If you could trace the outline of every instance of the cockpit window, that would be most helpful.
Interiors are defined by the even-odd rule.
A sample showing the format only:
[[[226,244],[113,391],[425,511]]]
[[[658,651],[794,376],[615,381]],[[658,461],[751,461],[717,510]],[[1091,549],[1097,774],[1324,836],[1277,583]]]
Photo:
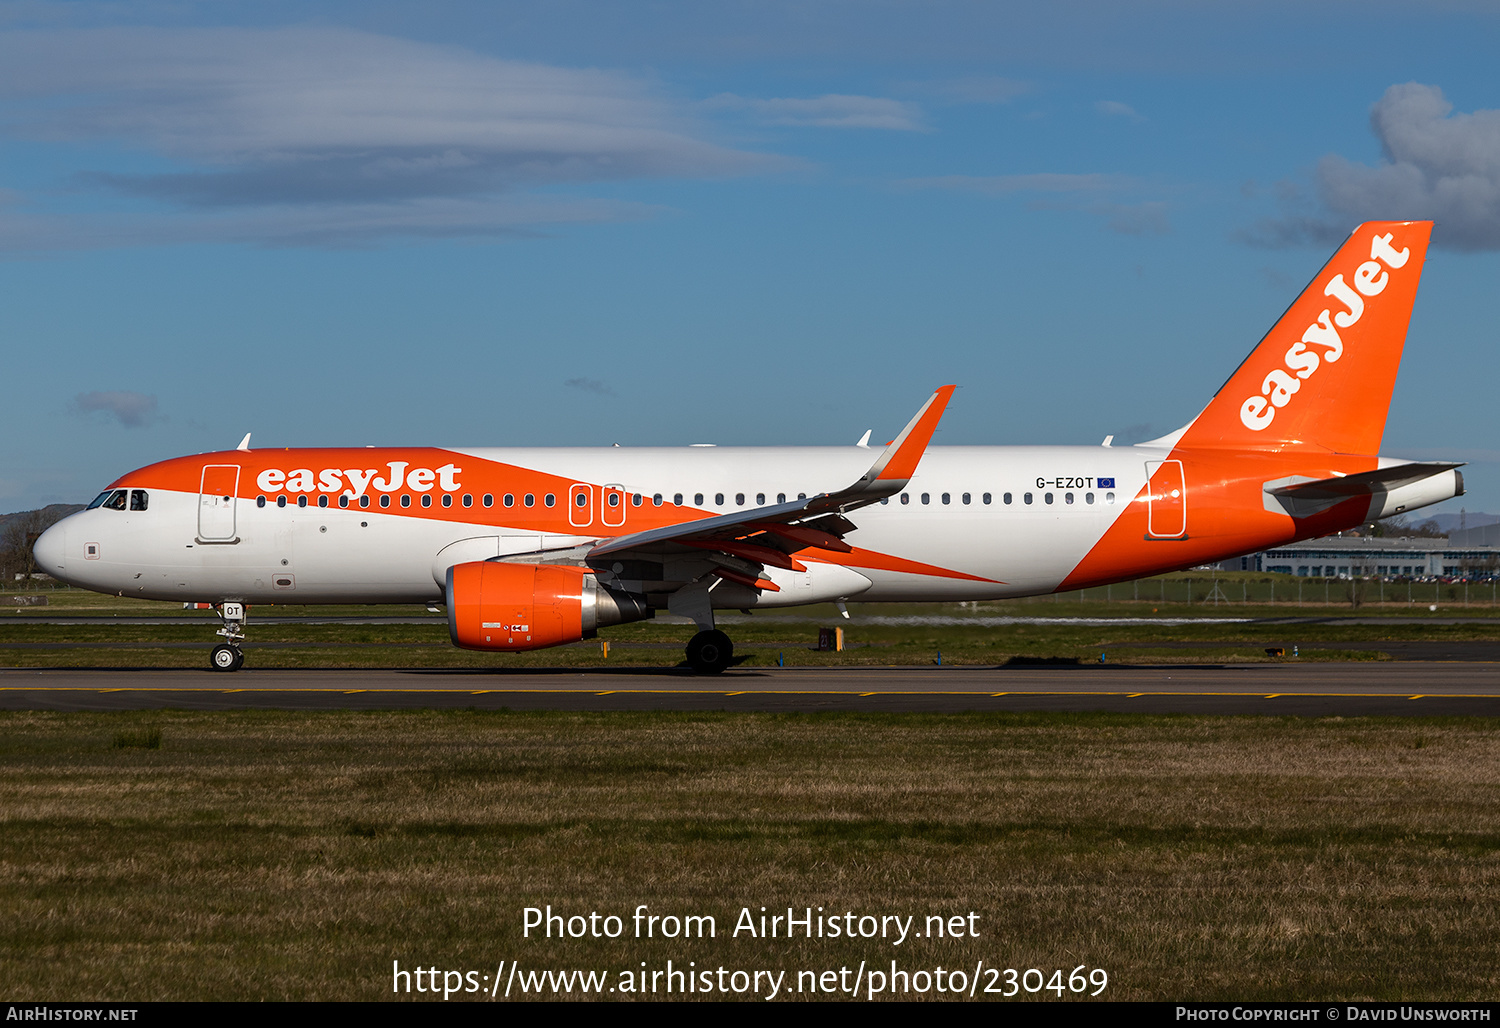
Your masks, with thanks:
[[[130,497],[130,505],[129,509],[132,511],[146,511],[148,508],[148,503],[149,499],[147,491],[138,489],[131,490]]]
[[[113,490],[105,490],[90,503],[86,509],[91,510],[102,506],[112,494]]]
[[[122,511],[126,509],[126,490],[120,489],[112,492],[103,504],[104,508]]]

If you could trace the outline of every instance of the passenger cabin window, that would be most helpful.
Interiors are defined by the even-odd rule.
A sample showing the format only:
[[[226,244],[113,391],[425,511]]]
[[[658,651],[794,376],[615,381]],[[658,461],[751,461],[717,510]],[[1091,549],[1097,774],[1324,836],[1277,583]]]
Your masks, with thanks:
[[[694,494],[694,506],[702,506],[704,502],[704,494],[698,493],[700,494]]]
[[[424,493],[421,498],[421,505],[424,507],[431,507],[432,498],[430,494],[426,494]]]
[[[1105,502],[1112,505],[1115,501],[1115,492],[1107,492],[1105,495]]]
[[[303,495],[298,497],[297,504],[299,508],[306,508],[308,501],[307,496]]]
[[[462,495],[462,503],[465,508],[472,507],[473,503],[473,499],[472,494],[466,494],[468,493]]]
[[[683,502],[683,494],[678,493],[673,495],[672,503],[676,506],[682,506]]]
[[[642,505],[643,499],[642,494],[638,493],[632,494],[632,505],[638,507]]]
[[[951,494],[944,492],[946,493],[941,494],[941,500],[942,504],[947,505],[951,504]]]
[[[1073,492],[1066,492],[1065,495],[1065,503],[1070,505],[1075,502],[1075,498]]]
[[[724,503],[724,494],[718,492],[715,496],[715,504],[718,506],[722,506]]]
[[[1050,492],[1044,493],[1044,500],[1046,504],[1054,504],[1054,494]]]
[[[735,496],[735,501],[738,506],[743,506],[745,501],[745,494],[741,493],[737,493]]]
[[[514,504],[514,498],[513,494],[504,494],[502,502],[504,507],[512,507]]]
[[[287,499],[285,495],[281,495],[277,497],[276,503],[279,508],[285,508],[287,504]]]
[[[148,493],[144,490],[137,489],[131,490],[130,497],[130,511],[146,511],[148,508]]]
[[[452,494],[444,493],[442,497],[442,506],[447,507],[451,507],[453,502],[453,498]],[[427,499],[424,495],[424,501]],[[426,505],[425,501],[424,506]]]
[[[390,508],[390,495],[381,495],[379,503],[382,508]]]
[[[484,494],[482,498],[482,505],[486,508],[492,507],[494,499],[492,494]]]
[[[779,505],[786,502],[786,493],[778,493],[776,501]]]
[[[968,506],[971,502],[971,494],[966,492],[962,494],[962,503]]]
[[[757,506],[761,506],[765,505],[765,493],[756,493],[756,502]]]
[[[368,508],[370,505],[370,497],[367,495],[361,495],[359,498],[359,506],[362,508]]]
[[[408,494],[403,494],[400,498],[400,504],[403,508],[410,507],[411,503],[411,496]]]
[[[555,494],[544,494],[544,503],[548,508],[555,506]]]
[[[1091,492],[1085,494],[1085,502],[1090,505],[1094,504],[1095,500],[1095,494]]]
[[[1028,505],[1032,504],[1034,500],[1033,494],[1030,492],[1026,492],[1023,496],[1023,502]]]
[[[528,508],[534,506],[535,502],[534,494],[524,494],[523,499],[523,505]]]
[[[350,499],[349,495],[347,493],[339,495],[339,508],[348,508]]]
[[[657,507],[663,506],[663,494],[657,493],[652,496],[652,504]]]
[[[258,508],[264,508],[266,505],[266,497],[263,495],[258,495],[256,499],[256,504]]]
[[[910,502],[910,498],[908,493],[904,492],[900,494],[900,501],[902,505],[908,505]]]
[[[1003,502],[1008,505],[1013,503],[1013,494],[1008,492],[1003,495]],[[985,502],[989,503],[989,494],[985,494]]]
[[[610,507],[617,507],[619,504],[619,498],[618,494],[612,492],[607,495],[607,502]],[[583,495],[585,494],[580,494],[578,499],[583,500],[587,498]]]
[[[923,492],[920,498],[922,504],[926,505],[930,503],[930,494]]]
[[[321,508],[327,508],[329,504],[329,497],[326,495],[320,495],[318,499],[318,506]]]

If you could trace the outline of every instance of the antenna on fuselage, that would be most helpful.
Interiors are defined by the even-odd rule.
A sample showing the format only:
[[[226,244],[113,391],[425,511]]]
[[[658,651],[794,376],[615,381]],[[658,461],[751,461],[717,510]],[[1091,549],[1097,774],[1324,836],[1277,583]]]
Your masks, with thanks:
[[[249,444],[252,432],[247,432],[236,448],[237,451],[250,452]]]

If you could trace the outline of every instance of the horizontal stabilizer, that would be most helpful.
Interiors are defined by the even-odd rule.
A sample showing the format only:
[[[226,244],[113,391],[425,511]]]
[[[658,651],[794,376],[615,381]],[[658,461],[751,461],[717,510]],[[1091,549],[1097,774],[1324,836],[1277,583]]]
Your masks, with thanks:
[[[1388,492],[1405,485],[1411,484],[1464,465],[1450,462],[1429,462],[1404,464],[1357,474],[1285,485],[1266,489],[1273,495],[1297,500],[1318,501],[1330,500],[1335,501],[1382,492]]]
[[[1462,476],[1457,470],[1463,464],[1450,462],[1415,462],[1399,464],[1367,472],[1316,480],[1282,480],[1266,483],[1264,487],[1266,510],[1289,514],[1295,518],[1306,518],[1350,500],[1365,499],[1371,504],[1364,517],[1374,520],[1464,494]]]

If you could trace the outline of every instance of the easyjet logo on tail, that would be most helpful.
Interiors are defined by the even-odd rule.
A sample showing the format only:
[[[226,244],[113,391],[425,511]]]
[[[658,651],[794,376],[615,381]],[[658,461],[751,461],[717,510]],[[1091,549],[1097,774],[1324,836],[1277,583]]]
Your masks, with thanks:
[[[266,469],[257,476],[257,486],[265,492],[311,493],[315,492],[332,493],[346,492],[353,497],[362,496],[368,486],[385,493],[397,492],[404,487],[414,492],[427,492],[436,487],[444,492],[454,492],[460,488],[457,477],[463,470],[451,463],[435,469],[419,467],[412,468],[408,461],[388,461],[386,469],[322,469],[316,472],[310,469],[295,469],[289,472],[279,469]]]
[[[1315,322],[1308,326],[1300,340],[1288,349],[1284,358],[1285,368],[1272,369],[1264,378],[1260,394],[1247,397],[1240,408],[1240,420],[1249,430],[1260,431],[1271,425],[1278,409],[1287,406],[1305,381],[1317,372],[1322,363],[1336,363],[1343,355],[1345,346],[1338,330],[1351,328],[1359,321],[1365,311],[1365,298],[1379,295],[1389,284],[1387,268],[1395,270],[1407,265],[1410,254],[1409,247],[1396,251],[1392,245],[1393,233],[1372,237],[1369,259],[1354,271],[1352,287],[1341,272],[1325,285],[1322,293],[1348,308],[1334,313],[1331,308],[1323,310]]]

